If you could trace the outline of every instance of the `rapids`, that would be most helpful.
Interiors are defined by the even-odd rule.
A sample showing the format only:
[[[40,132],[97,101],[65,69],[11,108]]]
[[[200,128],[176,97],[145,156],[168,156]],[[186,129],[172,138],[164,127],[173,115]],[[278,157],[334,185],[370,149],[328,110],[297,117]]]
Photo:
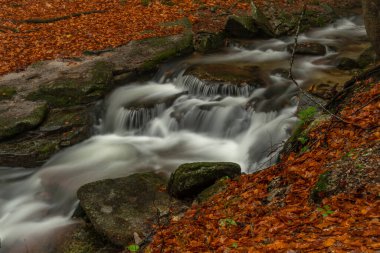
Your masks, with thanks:
[[[82,143],[66,149],[53,157],[41,167],[33,170],[21,168],[0,168],[0,233],[1,245],[0,252],[32,252],[33,244],[42,238],[46,238],[74,222],[71,218],[77,205],[76,192],[81,185],[101,179],[119,177],[142,171],[154,171],[169,174],[181,163],[200,161],[226,161],[239,163],[245,172],[253,172],[267,167],[276,161],[278,153],[297,122],[295,115],[297,108],[296,88],[287,79],[275,74],[270,76],[271,85],[263,88],[207,86],[195,77],[184,75],[186,68],[192,64],[243,61],[254,63],[269,73],[276,68],[288,68],[290,55],[286,50],[286,46],[294,41],[292,37],[278,39],[260,40],[239,44],[233,43],[221,53],[199,57],[192,57],[163,66],[150,82],[128,84],[115,90],[104,101],[104,113],[95,127],[97,134]],[[328,53],[323,56],[297,56],[294,66],[294,74],[301,85],[307,86],[318,76],[333,68],[333,60],[339,54],[330,48],[345,48],[349,44],[361,44],[365,35],[365,29],[360,18],[340,19],[326,28],[316,29],[308,33],[300,35],[300,41],[313,41],[322,43],[328,47]],[[248,106],[254,100],[254,106]]]

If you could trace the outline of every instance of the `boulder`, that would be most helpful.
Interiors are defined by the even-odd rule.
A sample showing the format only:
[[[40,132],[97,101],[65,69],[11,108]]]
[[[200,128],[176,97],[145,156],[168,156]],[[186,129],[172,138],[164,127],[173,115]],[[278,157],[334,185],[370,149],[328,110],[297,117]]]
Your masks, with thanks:
[[[61,72],[59,76],[53,79],[39,85],[38,89],[27,96],[27,99],[34,101],[39,100],[46,101],[50,106],[55,107],[73,106],[74,105],[86,104],[97,100],[104,96],[104,94],[112,88],[112,64],[100,61],[80,66],[73,71],[67,72]]]
[[[8,100],[0,101],[0,140],[11,137],[18,134],[28,130],[36,128],[44,119],[47,113],[48,109],[46,103],[41,102],[19,101],[16,103]]]
[[[298,43],[297,46],[295,53],[295,54],[304,55],[311,55],[318,56],[325,55],[326,53],[326,47],[323,45],[319,43],[311,42],[301,42],[303,43]],[[293,52],[294,44],[290,44],[287,48],[288,52],[292,53]]]
[[[125,246],[134,243],[134,233],[137,233],[140,238],[144,239],[152,233],[153,227],[161,217],[168,215],[170,211],[180,210],[183,206],[179,201],[173,199],[164,191],[166,184],[166,180],[162,177],[153,173],[140,173],[125,177],[114,179],[108,179],[87,184],[81,187],[77,193],[81,206],[97,232],[105,236],[114,244]]]
[[[73,145],[82,141],[90,136],[93,123],[93,118],[90,112],[91,108],[81,107],[77,107],[51,109],[43,122],[39,126],[28,132],[24,132],[0,142],[0,166],[29,167],[36,167],[41,165],[49,158],[63,148]],[[36,102],[27,102],[31,104]]]
[[[171,195],[178,198],[188,198],[194,197],[208,187],[212,185],[219,179],[227,176],[232,178],[241,174],[241,169],[239,165],[234,163],[226,162],[200,162],[196,163],[190,163],[184,164],[178,167],[175,172],[171,175],[168,186],[168,190]]]
[[[221,48],[224,44],[224,33],[219,32],[219,33],[199,32],[194,37],[194,47],[195,51],[202,53],[210,53],[215,51]]]
[[[16,89],[14,87],[8,86],[2,86],[4,87],[0,87],[0,101],[4,100],[8,100],[12,98],[16,93]]]
[[[337,60],[337,68],[341,70],[350,70],[354,69],[359,68],[359,66],[358,62],[353,59],[346,57],[342,57],[338,59]]]
[[[241,38],[247,38],[247,39],[255,37],[258,33],[258,27],[255,25],[254,20],[252,16],[242,16],[232,15],[228,17],[227,22],[225,28],[226,33],[232,37]]]

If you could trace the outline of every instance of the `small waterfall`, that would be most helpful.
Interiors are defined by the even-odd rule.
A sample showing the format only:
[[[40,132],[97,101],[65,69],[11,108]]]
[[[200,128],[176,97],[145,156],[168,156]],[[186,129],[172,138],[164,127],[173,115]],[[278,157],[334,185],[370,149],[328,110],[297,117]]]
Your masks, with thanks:
[[[254,91],[256,87],[252,85],[242,85],[226,84],[214,82],[209,82],[203,81],[194,76],[190,75],[185,75],[178,78],[176,84],[185,88],[189,91],[190,94],[197,96],[207,97],[220,95],[221,96],[241,96],[248,97]]]
[[[138,108],[134,109],[124,108],[119,108],[116,114],[114,132],[119,133],[126,131],[143,129],[149,121],[161,114],[165,109],[166,105],[162,103],[154,105],[152,108]]]

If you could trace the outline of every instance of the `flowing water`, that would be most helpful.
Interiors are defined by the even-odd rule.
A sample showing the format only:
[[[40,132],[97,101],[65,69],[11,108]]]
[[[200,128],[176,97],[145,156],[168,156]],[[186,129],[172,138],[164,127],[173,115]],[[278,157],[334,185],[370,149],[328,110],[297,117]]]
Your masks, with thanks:
[[[83,184],[101,179],[125,176],[135,172],[148,171],[164,172],[169,175],[179,164],[197,161],[226,161],[239,163],[245,172],[254,172],[275,163],[280,147],[288,137],[297,121],[295,114],[297,107],[296,88],[286,79],[277,74],[270,75],[271,85],[261,88],[209,85],[195,77],[184,74],[187,67],[193,64],[206,63],[250,62],[268,73],[277,68],[287,68],[290,56],[285,47],[292,42],[292,38],[280,38],[232,45],[221,54],[190,58],[164,66],[150,82],[129,84],[115,90],[104,102],[104,114],[95,127],[98,134],[87,140],[63,151],[53,157],[42,167],[34,170],[19,168],[0,168],[0,231],[1,245],[0,252],[32,252],[32,243],[73,223],[71,217],[77,205],[76,191]],[[301,85],[309,85],[315,77],[326,74],[333,67],[333,60],[339,54],[330,48],[344,48],[348,45],[360,45],[366,32],[359,18],[340,20],[326,28],[316,30],[300,36],[300,41],[313,41],[322,43],[328,47],[327,54],[323,56],[307,56],[297,57],[294,66],[294,74]]]

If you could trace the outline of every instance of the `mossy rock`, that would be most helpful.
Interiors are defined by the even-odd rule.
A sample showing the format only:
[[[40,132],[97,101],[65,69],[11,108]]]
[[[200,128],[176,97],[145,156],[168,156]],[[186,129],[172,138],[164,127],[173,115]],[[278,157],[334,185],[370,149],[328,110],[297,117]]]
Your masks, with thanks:
[[[175,172],[171,175],[168,186],[169,193],[173,196],[179,198],[188,198],[194,197],[200,193],[208,187],[212,185],[219,179],[227,176],[233,178],[241,174],[241,169],[239,165],[235,163],[225,162],[199,162],[197,163],[190,163],[184,164],[178,167]]]
[[[91,134],[91,130],[93,123],[93,121],[87,108],[72,107],[74,108],[58,109],[53,109],[49,111],[49,113],[39,127],[35,128],[33,132],[25,132],[6,140],[0,142],[0,166],[7,166],[36,167],[41,165],[53,155],[63,148],[73,145],[88,138]]]
[[[8,99],[10,99],[17,93],[15,88],[7,86],[2,86],[4,87],[0,87],[0,101]]]
[[[0,140],[5,139],[24,132],[37,127],[44,119],[48,111],[47,103],[39,103],[24,101],[19,101],[19,103],[4,103],[0,104]]]
[[[178,57],[189,53],[194,50],[193,43],[193,36],[191,32],[185,32],[181,37],[179,41],[173,41],[171,37],[167,37],[153,38],[147,39],[137,42],[138,44],[147,46],[151,48],[152,51],[155,48],[159,48],[162,50],[154,50],[151,57],[143,62],[139,67],[138,70],[141,73],[153,71],[157,69],[159,64],[171,58]]]
[[[252,16],[242,16],[232,15],[228,17],[227,22],[225,28],[226,33],[232,37],[239,38],[251,38],[255,37],[258,33],[258,28],[255,24],[255,22]]]
[[[174,209],[181,204],[177,200],[172,200],[168,194],[163,191],[166,185],[166,179],[154,173],[140,173],[125,177],[114,179],[108,179],[87,184],[83,186],[79,189],[77,194],[82,208],[98,233],[105,236],[112,242],[118,245],[124,246],[134,243],[134,238],[133,234],[136,233],[143,239],[147,237],[151,232],[158,217],[168,214],[170,207]]]
[[[33,92],[27,96],[27,99],[34,101],[39,100],[46,101],[51,107],[62,107],[85,104],[95,101],[103,97],[112,87],[112,64],[105,62],[97,62],[78,70],[78,73],[63,73],[57,78],[51,81],[46,84],[42,84],[37,91]]]
[[[194,37],[194,47],[195,51],[199,52],[204,54],[214,52],[219,49],[224,45],[224,37],[225,37],[224,33],[218,32],[220,33],[218,33],[198,32]]]

